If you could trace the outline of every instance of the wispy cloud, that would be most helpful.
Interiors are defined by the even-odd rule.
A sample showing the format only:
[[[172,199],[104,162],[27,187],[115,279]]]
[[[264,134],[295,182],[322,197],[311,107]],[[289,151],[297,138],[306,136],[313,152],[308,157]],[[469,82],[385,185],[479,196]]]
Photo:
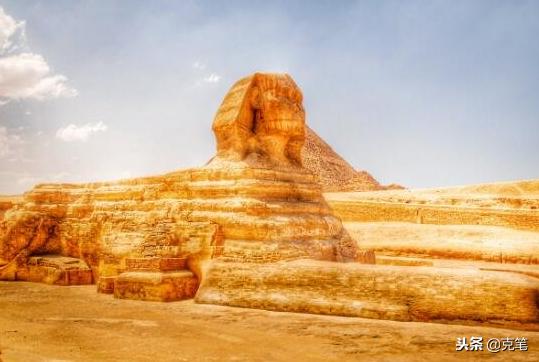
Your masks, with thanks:
[[[17,22],[0,7],[0,106],[7,103],[12,100],[30,99],[41,100],[65,97],[73,97],[77,95],[77,91],[67,84],[67,78],[60,74],[54,74],[45,60],[42,55],[29,52],[25,52],[18,54],[12,54],[17,50],[26,46],[24,34],[25,30],[25,25],[24,21]]]
[[[61,140],[67,142],[83,141],[87,141],[89,137],[97,133],[104,132],[108,130],[108,126],[102,122],[95,123],[88,123],[84,125],[80,126],[73,124],[69,124],[68,126],[58,129],[56,133],[56,137]]]
[[[2,54],[14,50],[13,48],[17,48],[17,44],[24,41],[25,21],[17,21],[7,14],[5,12],[1,6],[0,8],[0,54]]]
[[[195,61],[192,65],[193,68],[198,70],[202,70],[206,69],[206,65],[203,63],[199,61]]]
[[[0,159],[11,157],[15,154],[18,147],[24,143],[20,135],[11,132],[5,127],[0,127]]]
[[[222,77],[218,74],[214,72],[209,72],[209,75],[207,71],[207,67],[208,68],[206,64],[202,62],[197,60],[198,61],[193,62],[192,67],[195,71],[199,77],[203,74],[206,73],[206,75],[201,78],[198,78],[197,82],[197,86],[203,83],[218,83],[221,79]]]
[[[221,80],[221,76],[215,73],[212,73],[207,76],[203,78],[203,81],[207,83],[217,83]]]

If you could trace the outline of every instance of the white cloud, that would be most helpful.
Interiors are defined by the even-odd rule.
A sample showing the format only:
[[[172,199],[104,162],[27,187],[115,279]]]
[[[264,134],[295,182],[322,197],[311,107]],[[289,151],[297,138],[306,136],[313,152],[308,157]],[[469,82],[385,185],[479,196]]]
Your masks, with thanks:
[[[9,138],[6,127],[1,127],[0,130],[0,157],[4,157],[5,156],[9,153],[10,149],[9,142]]]
[[[204,82],[211,83],[216,83],[220,81],[221,77],[221,76],[214,73],[209,74],[211,75],[206,76],[203,80]]]
[[[22,53],[22,54],[0,58],[0,97],[6,100],[31,99],[43,100],[49,98],[72,97],[77,95],[77,91],[66,85],[67,78],[62,75],[52,75],[49,66],[41,55],[29,53]]]
[[[29,52],[17,54],[6,54],[11,53],[15,50],[21,48],[25,45],[24,32],[25,23],[16,21],[4,12],[0,6],[0,106],[7,103],[12,100],[31,99],[41,100],[64,97],[72,97],[77,95],[77,91],[67,85],[67,78],[62,75],[52,73],[50,67],[41,55]],[[18,37],[17,34],[23,34]]]
[[[16,40],[18,34],[20,43],[24,38],[25,21],[19,22],[15,21],[12,17],[5,13],[2,7],[0,7],[0,54],[13,50],[13,47],[17,48],[17,38]]]
[[[0,127],[0,159],[11,157],[17,153],[18,147],[24,143],[20,135],[10,133],[6,127]]]
[[[198,72],[195,73],[200,74],[200,75],[205,73],[207,74],[206,76],[202,78],[198,78],[197,82],[196,80],[196,85],[200,85],[203,83],[217,83],[221,80],[221,76],[213,72],[212,72],[208,74],[209,70],[207,71],[206,72],[207,67],[205,63],[202,62],[197,60],[198,61],[193,62],[192,67],[194,69]]]
[[[66,127],[58,129],[56,133],[56,137],[66,142],[82,141],[86,141],[89,137],[97,133],[107,131],[108,126],[102,122],[95,123],[88,123],[84,125],[80,126],[75,125],[71,124]]]

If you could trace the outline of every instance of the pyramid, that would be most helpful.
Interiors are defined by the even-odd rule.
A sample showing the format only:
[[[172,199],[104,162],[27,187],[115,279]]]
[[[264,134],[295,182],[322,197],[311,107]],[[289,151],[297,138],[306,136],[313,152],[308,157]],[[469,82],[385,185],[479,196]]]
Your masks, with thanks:
[[[332,149],[332,147],[328,144],[310,128],[306,126],[305,139],[305,143],[302,152],[302,158],[303,166],[317,176],[324,192],[359,191],[373,191],[386,189],[374,177],[367,172],[354,169],[351,165]]]

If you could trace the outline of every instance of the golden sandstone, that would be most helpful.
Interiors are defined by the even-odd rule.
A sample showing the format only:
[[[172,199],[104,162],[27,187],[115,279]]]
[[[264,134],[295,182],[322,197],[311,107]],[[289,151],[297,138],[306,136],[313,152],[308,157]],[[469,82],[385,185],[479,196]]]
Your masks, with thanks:
[[[312,154],[328,148],[306,125],[301,92],[289,75],[256,73],[237,82],[226,95],[215,117],[213,128],[217,142],[217,154],[204,167],[179,171],[159,176],[90,184],[41,184],[26,193],[23,200],[0,203],[0,279],[38,281],[59,285],[96,284],[99,292],[114,294],[117,298],[170,301],[194,297],[196,302],[274,310],[412,321],[458,321],[495,323],[537,329],[539,318],[539,283],[536,199],[524,202],[529,208],[496,208],[486,204],[493,196],[485,196],[474,205],[461,205],[457,197],[411,199],[407,190],[366,193],[335,193],[323,195],[321,191],[336,191],[330,185],[331,173],[318,171],[332,164],[344,169],[349,165],[335,155],[320,161]],[[523,246],[507,243],[503,252],[488,243],[452,242],[450,238],[425,240],[418,237],[423,232],[450,235],[455,224],[464,229],[489,226],[526,230]],[[338,183],[340,190],[358,189],[379,190],[384,189],[370,175],[353,170]]]

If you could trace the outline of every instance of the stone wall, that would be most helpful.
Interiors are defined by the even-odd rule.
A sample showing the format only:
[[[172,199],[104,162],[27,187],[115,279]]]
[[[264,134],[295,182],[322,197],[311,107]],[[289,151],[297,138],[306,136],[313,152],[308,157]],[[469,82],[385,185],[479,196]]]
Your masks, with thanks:
[[[524,230],[539,231],[539,210],[517,210],[471,207],[460,207],[414,204],[408,204],[377,202],[367,202],[358,200],[350,201],[331,200],[327,201],[335,213],[344,221],[373,222],[379,221],[384,222],[397,221],[430,224],[453,224],[503,226]]]

